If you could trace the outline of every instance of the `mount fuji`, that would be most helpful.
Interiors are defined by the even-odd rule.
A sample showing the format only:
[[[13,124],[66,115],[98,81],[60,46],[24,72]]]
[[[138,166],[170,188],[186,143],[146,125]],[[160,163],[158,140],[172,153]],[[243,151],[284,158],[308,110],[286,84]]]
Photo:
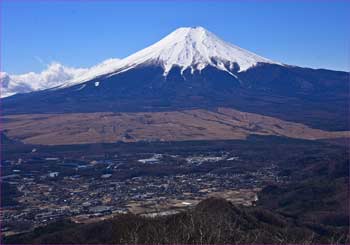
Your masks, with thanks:
[[[268,59],[226,42],[202,27],[187,27],[177,29],[156,43],[125,58],[83,73],[58,86],[45,90],[11,96],[2,100],[3,111],[4,115],[39,114],[120,113],[147,113],[174,112],[192,110],[204,110],[219,113],[218,108],[229,108],[247,113],[253,113],[322,130],[339,131],[349,130],[348,108],[349,94],[349,72],[306,68],[284,64]]]
[[[163,67],[163,75],[167,76],[171,70],[176,67],[181,68],[181,74],[189,68],[192,74],[196,71],[200,71],[209,66],[215,67],[220,70],[225,71],[234,76],[232,72],[244,71],[260,63],[279,64],[233,45],[225,42],[213,34],[202,27],[196,27],[194,28],[179,28],[158,42],[124,59],[116,65],[108,67],[98,73],[91,73],[77,78],[64,86],[65,87],[85,81],[93,79],[100,75],[121,73],[136,67],[151,64]]]

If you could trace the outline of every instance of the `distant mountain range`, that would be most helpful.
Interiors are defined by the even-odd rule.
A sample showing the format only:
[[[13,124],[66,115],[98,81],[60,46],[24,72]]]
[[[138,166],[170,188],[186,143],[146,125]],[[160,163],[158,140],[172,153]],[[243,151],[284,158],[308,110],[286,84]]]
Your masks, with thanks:
[[[226,129],[231,138],[237,137],[237,125],[242,132],[242,125],[249,125],[243,127],[244,134],[265,134],[280,135],[273,127],[285,128],[286,124],[266,127],[266,120],[262,124],[258,116],[266,116],[287,122],[292,122],[300,126],[299,130],[303,128],[319,129],[325,132],[332,131],[348,131],[350,123],[348,115],[349,97],[349,72],[305,68],[283,64],[268,59],[223,41],[212,33],[201,27],[179,28],[158,42],[121,60],[117,60],[85,71],[81,71],[64,82],[50,89],[11,96],[2,100],[5,128],[10,133],[30,130],[23,125],[31,119],[47,128],[54,127],[47,116],[33,119],[29,114],[58,114],[76,118],[82,113],[89,115],[89,120],[79,122],[77,128],[66,137],[83,134],[88,135],[85,143],[91,142],[88,138],[99,138],[107,129],[100,125],[96,129],[94,121],[103,120],[100,112],[123,113],[129,114],[116,114],[115,124],[111,123],[111,131],[119,137],[106,138],[102,137],[101,142],[110,142],[116,140],[136,141],[140,139],[145,140],[152,132],[140,136],[140,132],[136,133],[132,123],[119,127],[117,121],[125,117],[134,117],[136,121],[148,121],[145,127],[164,132],[151,140],[169,139],[173,140],[200,139],[209,139],[224,134],[219,128],[230,120],[236,121]],[[191,123],[185,123],[187,130],[181,133],[182,137],[164,137],[168,134],[175,134],[169,129],[175,124],[180,125],[181,121],[175,112],[189,111],[193,117]],[[213,114],[220,113],[224,108],[255,114],[253,121],[242,121],[233,114],[224,119]],[[11,134],[18,139],[30,142],[47,144],[50,135],[17,134]],[[191,130],[191,126],[195,127],[202,119],[194,112],[197,110],[205,111],[208,124],[200,123],[202,130]],[[154,113],[158,112],[169,113],[171,119],[165,115],[154,117],[140,112]],[[67,131],[64,127],[70,127],[68,122],[61,118],[63,131]],[[210,129],[212,120],[217,120],[219,124]],[[208,135],[208,131],[222,132],[214,136]],[[73,140],[65,140],[64,143],[78,143]],[[337,137],[344,137],[344,132],[340,132]],[[309,135],[304,135],[304,138],[314,138]],[[303,135],[302,131],[298,131],[297,135]],[[190,134],[196,131],[196,137]],[[322,137],[329,137],[327,132]],[[147,120],[148,116],[153,120]]]

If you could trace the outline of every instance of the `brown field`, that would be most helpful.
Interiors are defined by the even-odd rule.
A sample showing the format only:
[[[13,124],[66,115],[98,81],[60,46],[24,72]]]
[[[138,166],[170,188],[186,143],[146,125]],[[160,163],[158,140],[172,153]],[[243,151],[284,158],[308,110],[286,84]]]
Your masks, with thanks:
[[[214,111],[200,109],[179,111],[156,112],[114,113],[110,112],[90,113],[55,114],[32,114],[3,116],[3,130],[9,138],[32,144],[55,145],[92,143],[112,143],[117,141],[132,142],[147,140],[174,141],[195,140],[244,139],[250,135],[272,135],[311,140],[318,139],[350,137],[350,131],[332,132],[311,128],[303,124],[286,121],[275,118],[252,113],[241,112],[233,109],[225,108],[219,108]]]

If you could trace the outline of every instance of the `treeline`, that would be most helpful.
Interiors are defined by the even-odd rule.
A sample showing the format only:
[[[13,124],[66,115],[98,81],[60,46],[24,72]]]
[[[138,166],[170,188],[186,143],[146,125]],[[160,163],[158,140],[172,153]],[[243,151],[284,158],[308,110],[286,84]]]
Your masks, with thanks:
[[[153,218],[146,218],[131,214],[121,215],[113,219],[97,223],[80,225],[65,221],[54,223],[44,228],[38,228],[30,233],[6,238],[4,243],[51,244],[120,244],[211,244],[215,243],[228,244],[275,243],[301,243],[305,244],[320,243],[349,243],[349,238],[344,229],[319,230],[307,224],[296,224],[294,219],[257,207],[251,208],[237,207],[223,199],[211,198],[198,204],[194,209],[175,215]]]

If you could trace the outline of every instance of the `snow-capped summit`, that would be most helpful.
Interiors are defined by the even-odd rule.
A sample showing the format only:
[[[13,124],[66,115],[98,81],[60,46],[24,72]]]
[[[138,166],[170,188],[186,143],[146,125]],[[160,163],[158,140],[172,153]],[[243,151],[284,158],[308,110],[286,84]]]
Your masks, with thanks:
[[[183,27],[177,29],[156,43],[122,60],[122,62],[118,65],[133,66],[147,62],[157,62],[163,66],[166,75],[173,66],[179,66],[184,70],[188,68],[200,70],[209,65],[216,67],[219,69],[228,71],[233,68],[235,62],[239,67],[239,71],[244,71],[260,62],[265,63],[276,63],[272,61],[240,48],[224,41],[212,33],[202,27]]]
[[[201,70],[209,65],[228,72],[231,74],[232,69],[236,68],[238,72],[244,71],[254,66],[258,63],[263,63],[280,64],[238,47],[224,41],[209,31],[202,27],[182,27],[177,29],[154,44],[131,55],[117,62],[106,65],[101,68],[72,79],[69,83],[64,84],[62,87],[67,87],[91,80],[102,75],[114,74],[123,72],[142,64],[154,64],[161,65],[164,69],[165,77],[171,69],[175,66],[181,67],[182,72],[189,67],[193,73],[194,70]]]
[[[109,59],[97,65],[90,68],[76,68],[66,67],[57,63],[50,65],[47,70],[40,73],[31,73],[16,75],[0,74],[2,82],[2,98],[17,93],[23,93],[51,88],[56,89],[66,88],[95,79],[101,76],[109,76],[124,72],[141,65],[157,65],[163,67],[163,76],[166,76],[173,67],[180,67],[182,72],[187,69],[191,69],[192,74],[195,70],[200,71],[206,67],[211,66],[227,72],[235,77],[237,73],[244,71],[260,63],[279,64],[263,57],[226,42],[202,27],[181,27],[172,32],[159,41],[150,46],[135,53],[121,60],[117,59]]]
[[[95,79],[101,76],[108,76],[124,72],[140,65],[147,65],[151,64],[161,66],[164,70],[163,75],[166,76],[173,67],[180,67],[182,72],[187,69],[191,69],[192,74],[195,70],[200,71],[206,67],[211,66],[229,73],[234,76],[233,71],[235,73],[244,71],[260,63],[280,64],[226,42],[202,27],[181,27],[172,32],[156,43],[129,56],[121,60],[117,59],[109,59],[97,65],[90,68],[77,68],[66,67],[58,63],[51,64],[48,69],[40,73],[30,73],[18,75],[9,75],[5,73],[0,74],[2,82],[2,98],[17,93],[23,93],[51,88],[57,89],[69,87]]]

